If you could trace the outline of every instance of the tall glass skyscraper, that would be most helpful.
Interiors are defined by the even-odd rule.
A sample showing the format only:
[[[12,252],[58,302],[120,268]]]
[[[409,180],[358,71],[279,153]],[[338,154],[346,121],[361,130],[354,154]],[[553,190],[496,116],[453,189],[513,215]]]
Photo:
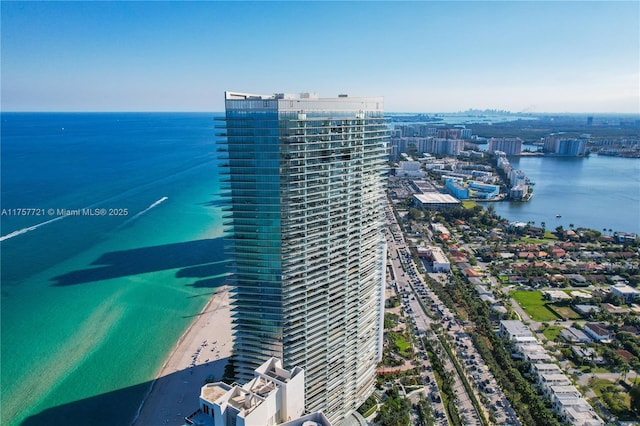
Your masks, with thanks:
[[[245,381],[253,377],[254,370],[272,356],[283,360],[284,368],[301,367],[305,370],[306,409],[310,412],[322,410],[332,422],[337,423],[363,403],[373,390],[376,366],[382,354],[383,306],[386,248],[382,231],[387,132],[384,120],[382,98],[355,98],[342,95],[336,98],[320,98],[307,94],[295,96],[281,94],[268,96],[225,92],[226,131],[220,144],[226,158],[224,182],[230,195],[227,224],[230,237],[227,249],[233,260],[232,315],[236,377]]]

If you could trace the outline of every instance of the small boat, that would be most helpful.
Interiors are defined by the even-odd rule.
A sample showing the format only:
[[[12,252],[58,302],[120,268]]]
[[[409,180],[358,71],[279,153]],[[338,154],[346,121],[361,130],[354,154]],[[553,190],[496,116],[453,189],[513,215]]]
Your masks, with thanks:
[[[561,218],[562,217],[559,213],[558,215],[557,213],[556,218]]]

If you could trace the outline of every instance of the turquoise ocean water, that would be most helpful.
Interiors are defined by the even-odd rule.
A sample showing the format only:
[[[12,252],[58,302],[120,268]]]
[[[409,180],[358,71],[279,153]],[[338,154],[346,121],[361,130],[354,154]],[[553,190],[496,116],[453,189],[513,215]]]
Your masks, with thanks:
[[[70,424],[83,419],[94,425],[129,425],[156,372],[183,332],[224,279],[221,222],[213,114],[34,114],[2,113],[2,205],[0,254],[2,270],[1,327],[1,425]],[[106,209],[106,215],[61,216],[61,210]],[[16,216],[12,209],[42,209],[42,216]]]
[[[184,330],[224,279],[221,216],[213,114],[49,114],[1,113],[2,136],[0,178],[2,192],[0,209],[9,212],[0,217],[1,302],[0,425],[69,425],[80,421],[94,425],[127,425],[131,421],[154,376]],[[640,232],[640,160],[594,157],[587,159],[533,158],[512,159],[513,166],[521,169],[536,182],[534,199],[528,203],[493,203],[498,213],[512,220],[544,222],[549,230],[560,224]],[[106,215],[61,216],[57,210],[105,209]],[[15,216],[14,209],[41,209],[39,216]]]

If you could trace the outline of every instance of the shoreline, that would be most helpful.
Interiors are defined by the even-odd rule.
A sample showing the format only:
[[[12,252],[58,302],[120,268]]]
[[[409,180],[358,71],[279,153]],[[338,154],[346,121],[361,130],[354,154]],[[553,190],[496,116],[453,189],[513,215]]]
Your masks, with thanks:
[[[153,379],[130,424],[139,426],[154,425],[184,425],[186,417],[198,409],[200,389],[207,379],[219,381],[224,373],[224,369],[231,354],[232,346],[230,309],[229,302],[229,285],[223,285],[217,289],[197,316],[180,337]]]

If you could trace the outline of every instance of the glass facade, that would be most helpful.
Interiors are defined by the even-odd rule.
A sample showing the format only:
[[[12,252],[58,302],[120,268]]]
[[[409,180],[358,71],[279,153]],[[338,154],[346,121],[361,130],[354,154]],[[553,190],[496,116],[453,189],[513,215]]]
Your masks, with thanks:
[[[306,409],[311,412],[322,410],[332,422],[338,422],[362,403],[373,391],[376,365],[380,358],[381,321],[386,257],[382,230],[387,132],[380,98],[293,99],[289,97],[237,94],[227,92],[226,97],[226,134],[221,143],[226,155],[226,183],[230,198],[228,211],[229,253],[233,259],[232,305],[235,365],[239,381],[252,377],[254,369],[272,356],[282,359],[287,370],[297,365],[305,369]]]

